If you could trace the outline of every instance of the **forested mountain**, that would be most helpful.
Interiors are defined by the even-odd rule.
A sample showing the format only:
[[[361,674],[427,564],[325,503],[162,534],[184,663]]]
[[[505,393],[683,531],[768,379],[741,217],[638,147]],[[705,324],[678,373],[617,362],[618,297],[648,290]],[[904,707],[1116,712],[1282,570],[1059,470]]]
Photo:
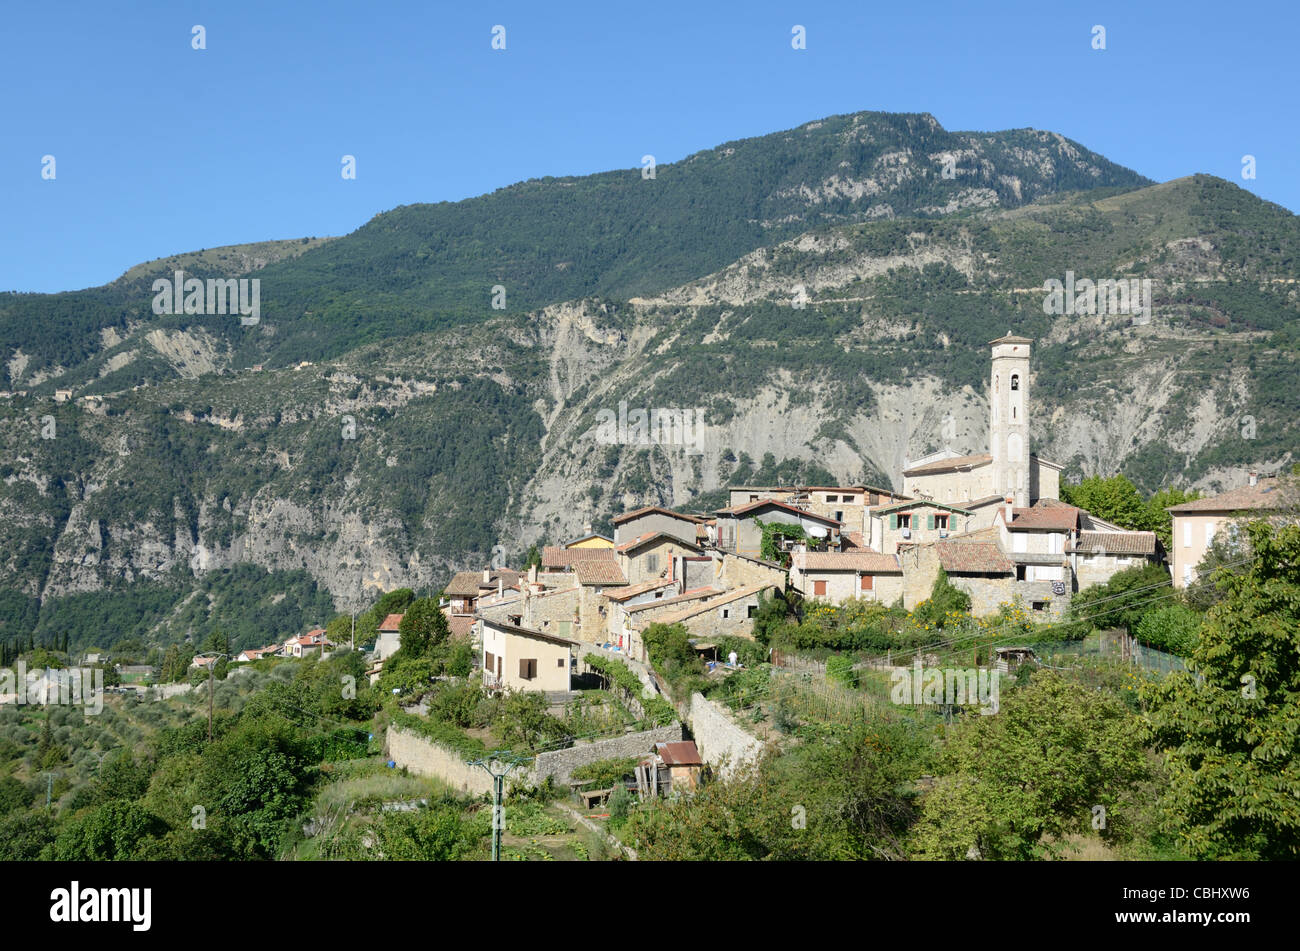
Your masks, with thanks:
[[[0,637],[72,633],[74,643],[107,645],[119,628],[169,641],[249,611],[265,613],[265,631],[241,627],[237,638],[261,642],[318,619],[326,598],[347,609],[399,585],[436,590],[454,569],[484,565],[497,545],[513,556],[647,502],[706,508],[727,481],[898,479],[903,464],[947,443],[964,452],[985,450],[987,342],[1009,330],[1035,338],[1033,448],[1073,474],[1125,472],[1147,491],[1170,483],[1211,489],[1291,462],[1300,418],[1298,218],[1222,180],[1201,176],[1155,185],[1049,132],[949,133],[928,117],[861,113],[716,148],[655,170],[527,182],[464,203],[399,207],[342,239],[277,245],[240,272],[250,252],[228,248],[139,267],[111,286],[71,294],[0,296],[0,329],[13,395],[0,402]],[[262,321],[151,314],[150,282],[180,264],[190,276],[250,274],[262,280]],[[1069,273],[1092,279],[1150,279],[1153,319],[1139,326],[1127,315],[1046,315],[1043,282]],[[707,427],[698,448],[602,444],[593,437],[599,412],[619,407],[703,408]],[[504,313],[488,306],[496,283],[508,289]],[[73,401],[53,402],[55,386],[73,390]]]
[[[911,216],[936,217],[974,207],[1012,207],[1061,190],[1140,186],[1148,181],[1055,134],[1028,130],[993,133],[949,133],[930,115],[864,112],[812,122],[797,129],[729,143],[653,169],[654,177],[640,167],[581,177],[535,179],[457,203],[407,205],[379,215],[350,235],[330,242],[282,242],[280,254],[232,249],[226,260],[210,253],[190,257],[187,274],[200,279],[239,272],[231,263],[247,257],[261,284],[262,321],[252,328],[228,317],[157,318],[151,311],[153,278],[171,276],[171,266],[137,268],[107,287],[56,295],[0,294],[0,341],[6,346],[10,386],[32,385],[64,369],[61,381],[117,389],[168,375],[168,348],[140,344],[136,330],[202,327],[202,364],[215,368],[269,362],[284,364],[336,356],[363,342],[480,321],[500,314],[492,309],[492,287],[505,286],[505,313],[517,313],[588,295],[628,296],[655,293],[717,270],[749,251],[825,223]]]

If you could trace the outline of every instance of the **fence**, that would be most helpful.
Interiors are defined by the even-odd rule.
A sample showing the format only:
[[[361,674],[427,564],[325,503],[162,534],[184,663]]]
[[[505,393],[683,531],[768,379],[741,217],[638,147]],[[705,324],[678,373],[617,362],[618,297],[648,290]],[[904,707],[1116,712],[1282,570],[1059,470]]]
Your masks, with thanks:
[[[1040,663],[1051,666],[1068,666],[1072,658],[1106,659],[1110,661],[1128,663],[1147,670],[1168,673],[1187,670],[1186,660],[1178,656],[1143,644],[1119,632],[1100,632],[1099,636],[1081,641],[1052,641],[1026,645],[1033,649]]]

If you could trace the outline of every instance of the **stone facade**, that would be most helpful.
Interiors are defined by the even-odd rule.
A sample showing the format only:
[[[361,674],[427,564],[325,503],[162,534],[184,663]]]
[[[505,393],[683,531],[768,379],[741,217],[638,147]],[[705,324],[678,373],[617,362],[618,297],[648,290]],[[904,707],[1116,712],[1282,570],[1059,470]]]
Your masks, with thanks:
[[[859,573],[851,571],[833,571],[812,569],[802,573],[792,570],[790,583],[804,595],[806,600],[840,604],[855,598],[878,601],[891,606],[904,594],[904,577],[902,573],[878,574],[868,575],[871,587],[864,590]],[[822,595],[817,593],[816,581],[825,581],[825,591]]]
[[[895,554],[901,544],[924,544],[941,538],[976,530],[974,513],[943,505],[917,501],[900,506],[896,504],[870,512],[864,536],[869,547],[884,554]]]
[[[752,637],[753,624],[752,617],[757,609],[761,595],[773,589],[768,585],[753,585],[746,588],[737,589],[710,599],[701,604],[657,617],[652,623],[681,623],[693,637],[710,637],[729,636]],[[638,620],[635,625],[642,631],[651,621]]]
[[[1093,585],[1108,583],[1115,573],[1133,568],[1140,568],[1152,562],[1148,557],[1141,555],[1111,555],[1107,554],[1085,555],[1080,554],[1075,560],[1075,578],[1078,591]]]
[[[715,585],[727,589],[763,583],[770,583],[783,590],[787,579],[787,572],[781,566],[731,552],[715,552]]]
[[[581,623],[580,614],[581,589],[576,585],[570,588],[560,588],[536,592],[529,592],[525,599],[525,606],[522,624],[549,634],[581,640],[590,639],[583,637],[586,625]],[[599,637],[601,632],[593,631],[592,638]]]
[[[677,538],[662,535],[639,544],[634,544],[618,551],[619,565],[629,585],[633,585],[667,576],[672,562],[681,555],[698,555],[699,549],[693,545],[687,545]]]
[[[624,544],[646,534],[662,532],[689,543],[694,544],[696,540],[698,523],[694,520],[659,509],[645,510],[617,523],[614,532],[614,542],[616,546]]]

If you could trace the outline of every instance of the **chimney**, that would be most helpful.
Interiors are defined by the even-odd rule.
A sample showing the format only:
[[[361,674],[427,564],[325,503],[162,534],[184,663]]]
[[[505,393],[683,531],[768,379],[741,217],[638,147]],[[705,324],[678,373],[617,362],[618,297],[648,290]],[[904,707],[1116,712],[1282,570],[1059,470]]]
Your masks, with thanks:
[[[536,584],[537,582],[538,566],[535,564],[529,565],[528,580],[530,584]]]
[[[1009,495],[1004,498],[1005,506],[1005,512],[1004,512],[1006,524],[1010,525],[1013,519],[1014,496]]]
[[[1258,482],[1258,472],[1250,472],[1249,475],[1249,486],[1256,486]]]
[[[485,568],[483,571],[483,585],[489,585],[491,580],[491,573],[490,568]]]
[[[503,578],[500,576],[498,576],[498,587],[497,593],[499,599],[503,596]]]

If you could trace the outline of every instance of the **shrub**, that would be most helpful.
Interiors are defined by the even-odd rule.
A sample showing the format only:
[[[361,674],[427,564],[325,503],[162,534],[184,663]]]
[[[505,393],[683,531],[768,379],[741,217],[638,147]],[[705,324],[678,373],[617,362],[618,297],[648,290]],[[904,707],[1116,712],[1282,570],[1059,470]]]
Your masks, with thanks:
[[[487,751],[485,745],[479,740],[466,734],[460,729],[451,723],[423,718],[397,709],[391,709],[388,714],[389,721],[392,726],[408,730],[442,745],[449,747],[468,759],[482,757]]]
[[[1198,612],[1182,604],[1172,604],[1151,611],[1144,615],[1137,625],[1136,636],[1138,640],[1159,649],[1190,658],[1198,640],[1199,631],[1203,618]]]
[[[638,756],[611,758],[581,765],[572,771],[572,779],[582,781],[591,781],[597,789],[611,787],[620,783],[629,775],[633,773],[640,759]]]
[[[856,687],[858,678],[857,673],[853,668],[853,661],[851,657],[837,654],[827,659],[826,664],[827,679],[849,687]]]

